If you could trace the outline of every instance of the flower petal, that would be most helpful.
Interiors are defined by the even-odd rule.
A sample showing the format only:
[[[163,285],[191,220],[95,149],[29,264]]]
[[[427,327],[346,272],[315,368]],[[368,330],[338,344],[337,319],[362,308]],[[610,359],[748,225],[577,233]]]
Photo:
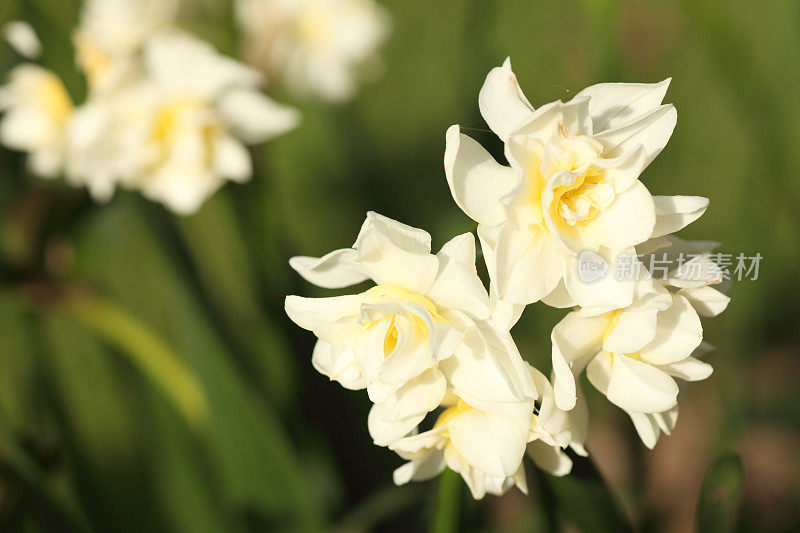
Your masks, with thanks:
[[[606,395],[611,402],[627,411],[649,413],[661,412],[671,408],[677,403],[678,386],[668,374],[649,364],[621,354],[611,355],[602,352],[590,362],[587,368],[587,376],[594,386],[603,392],[604,386]]]
[[[672,103],[661,106],[632,122],[613,129],[608,130],[594,136],[596,140],[602,142],[606,150],[604,157],[616,157],[639,146],[643,147],[647,155],[644,162],[646,166],[657,156],[667,143],[677,122],[677,113]]]
[[[556,405],[563,410],[569,410],[575,407],[577,398],[576,381],[574,376],[580,373],[588,362],[601,348],[603,340],[603,335],[609,325],[609,318],[604,316],[590,317],[585,317],[573,312],[565,316],[554,328],[551,334],[552,349],[553,385]]]
[[[672,306],[658,314],[657,332],[653,341],[639,351],[640,357],[650,363],[658,365],[670,364],[681,360],[689,356],[701,344],[703,331],[698,314],[684,296],[674,295]]]
[[[676,232],[699,218],[704,213],[708,206],[709,202],[708,198],[693,196],[653,196],[655,208],[656,220],[651,238],[655,238]]]
[[[505,218],[505,212],[501,199],[506,196],[518,185],[519,179],[512,168],[498,163],[479,143],[468,136],[460,133],[460,126],[454,125],[447,129],[444,162],[447,181],[454,199],[464,212],[474,220],[482,224],[493,225],[500,224]]]
[[[715,289],[709,286],[704,286],[695,288],[683,288],[676,293],[685,297],[700,316],[707,317],[715,316],[723,312],[726,308],[730,301],[730,297]]]
[[[357,251],[351,248],[346,248],[333,251],[320,258],[301,256],[292,257],[289,261],[290,266],[309,282],[324,288],[342,288],[365,281],[369,278],[365,271],[357,262]]]
[[[358,252],[358,261],[376,283],[399,285],[410,291],[424,294],[431,287],[439,268],[438,259],[430,253],[431,245],[430,235],[425,231],[411,227],[373,212],[369,212],[354,246]]]
[[[467,233],[455,237],[445,244],[437,255],[439,262],[439,271],[431,287],[425,294],[438,305],[450,309],[463,311],[475,318],[482,319],[487,318],[490,314],[489,297],[477,273],[475,262],[476,258],[475,239],[471,233]]]
[[[589,96],[589,111],[593,125],[593,132],[597,133],[624,125],[641,116],[654,110],[660,106],[670,83],[671,77],[661,82],[652,84],[640,83],[603,83],[594,85],[580,91],[575,98]]]
[[[640,181],[636,180],[629,188],[616,196],[610,206],[600,211],[596,217],[583,226],[581,235],[587,239],[586,248],[595,248],[602,246],[617,250],[626,248],[642,243],[650,238],[656,221],[656,213],[652,195]]]
[[[534,303],[552,292],[564,275],[564,259],[556,244],[548,232],[542,228],[528,229],[517,229],[510,225],[505,225],[501,229],[493,255],[494,265],[488,265],[498,291],[498,298],[514,304],[527,304]]]
[[[226,92],[218,104],[221,116],[234,134],[248,144],[256,144],[267,140],[293,129],[300,123],[301,117],[300,112],[291,107],[280,104],[263,94],[254,90],[242,89],[233,89]]]
[[[489,126],[501,139],[505,140],[513,129],[532,115],[533,108],[524,95],[511,68],[510,58],[506,58],[502,66],[493,68],[489,73],[479,93],[479,106],[481,114]]]
[[[471,409],[455,416],[450,422],[448,427],[452,444],[469,464],[492,477],[504,477],[514,475],[520,465],[527,443],[529,419],[524,421],[511,419],[494,415],[475,409]]]
[[[357,318],[360,312],[361,300],[359,296],[351,295],[323,298],[307,298],[291,295],[285,298],[285,310],[290,319],[302,328],[312,331],[318,337],[332,343],[342,329],[341,319],[348,317]]]

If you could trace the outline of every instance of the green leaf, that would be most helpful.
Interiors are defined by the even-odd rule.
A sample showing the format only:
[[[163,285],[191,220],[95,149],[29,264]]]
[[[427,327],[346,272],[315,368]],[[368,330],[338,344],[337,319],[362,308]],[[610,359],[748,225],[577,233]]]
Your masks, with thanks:
[[[173,350],[168,344],[130,313],[109,301],[83,294],[74,294],[63,301],[57,306],[58,311],[75,319],[129,358],[134,366],[138,368],[156,384],[174,404],[177,409],[184,417],[189,426],[197,428],[205,423],[208,409],[206,396],[195,374]]]
[[[698,508],[698,530],[705,532],[726,532],[735,530],[738,520],[738,513],[741,496],[744,471],[740,457],[734,452],[727,452],[719,456],[710,467],[703,480]]]

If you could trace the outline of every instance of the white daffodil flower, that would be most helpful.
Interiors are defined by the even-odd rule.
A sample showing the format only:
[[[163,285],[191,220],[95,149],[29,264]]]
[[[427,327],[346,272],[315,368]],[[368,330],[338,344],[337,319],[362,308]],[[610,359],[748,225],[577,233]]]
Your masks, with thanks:
[[[445,157],[446,176],[455,201],[478,224],[494,291],[499,301],[514,305],[526,305],[547,297],[563,282],[563,289],[578,306],[610,310],[630,305],[635,284],[608,277],[604,283],[589,287],[578,276],[578,254],[589,249],[613,264],[618,254],[629,254],[637,244],[679,229],[701,215],[708,200],[689,197],[653,197],[637,177],[665,146],[675,125],[677,114],[672,104],[661,105],[670,80],[654,84],[607,83],[587,87],[567,103],[559,101],[534,109],[522,93],[508,59],[502,66],[491,70],[479,95],[479,106],[484,119],[505,144],[505,156],[511,166],[499,165],[481,145],[453,126],[448,130]]]
[[[290,90],[302,96],[312,96],[331,101],[341,101],[352,97],[357,87],[358,78],[370,67],[380,66],[380,59],[376,51],[389,34],[390,20],[387,12],[373,0],[239,0],[235,3],[237,19],[244,33],[243,54],[247,61],[260,69],[270,77],[283,79]]]
[[[679,386],[676,380],[695,381],[706,379],[712,372],[713,368],[695,357],[707,349],[701,345],[703,332],[698,313],[685,296],[671,292],[656,279],[649,283],[638,283],[635,303],[626,308],[594,316],[587,316],[580,311],[570,312],[554,329],[552,335],[552,355],[556,404],[562,409],[569,410],[575,405],[577,376],[585,369],[590,383],[611,401],[630,415],[646,445],[654,447],[658,428],[669,433],[677,416],[677,402]]]
[[[344,287],[370,279],[377,285],[361,293],[327,298],[286,297],[286,312],[295,323],[315,333],[319,339],[313,353],[312,363],[319,372],[351,389],[366,389],[374,404],[368,423],[371,434],[377,444],[386,445],[408,434],[422,421],[427,413],[438,406],[449,389],[482,410],[490,406],[500,413],[515,412],[518,402],[532,402],[536,395],[535,388],[521,358],[508,333],[496,328],[490,317],[489,298],[475,270],[475,243],[471,234],[460,235],[445,244],[438,254],[432,256],[430,234],[374,213],[369,213],[353,248],[337,250],[321,258],[294,257],[289,264],[309,281],[326,288]]]
[[[173,211],[182,214],[191,214],[227,180],[242,182],[252,177],[251,160],[245,145],[264,141],[295,127],[300,119],[296,110],[278,104],[257,90],[261,75],[236,61],[218,54],[211,46],[188,35],[173,31],[160,33],[145,44],[143,52],[144,77],[137,83],[123,89],[91,99],[76,117],[70,131],[74,147],[71,177],[74,182],[84,181],[100,200],[109,197],[115,183],[139,190],[147,197],[162,202]]]
[[[134,81],[141,73],[141,52],[146,42],[161,30],[169,28],[175,21],[179,0],[89,0],[83,6],[79,25],[73,36],[77,63],[84,73],[92,92],[116,89],[122,84]]]
[[[443,403],[444,409],[430,430],[403,438],[392,443],[389,447],[409,462],[395,470],[393,478],[396,485],[401,485],[411,481],[422,481],[434,477],[447,467],[461,475],[475,499],[482,499],[486,493],[501,495],[514,485],[527,495],[527,483],[522,462],[530,432],[530,425],[533,402],[520,402],[516,407],[517,413],[501,415],[473,407],[457,397],[450,397]]]
[[[405,437],[390,444],[390,448],[409,461],[394,472],[394,482],[399,485],[412,481],[422,481],[437,475],[446,467],[462,475],[475,499],[481,499],[486,493],[501,495],[515,485],[527,495],[527,484],[522,461],[526,451],[536,465],[554,475],[563,476],[571,472],[572,462],[562,449],[571,446],[578,454],[587,455],[583,447],[588,419],[584,404],[568,413],[558,409],[554,401],[553,388],[545,377],[531,366],[526,365],[537,390],[541,395],[537,408],[530,400],[504,405],[501,411],[486,403],[481,409],[471,405],[456,394],[450,394],[442,402],[443,410],[430,430]]]
[[[65,156],[65,130],[73,112],[74,105],[60,78],[52,72],[33,64],[22,64],[11,70],[8,83],[0,89],[0,112],[4,113],[0,125],[0,142],[7,147],[28,153],[28,167],[32,173],[41,177],[50,178],[56,177],[62,168]]]

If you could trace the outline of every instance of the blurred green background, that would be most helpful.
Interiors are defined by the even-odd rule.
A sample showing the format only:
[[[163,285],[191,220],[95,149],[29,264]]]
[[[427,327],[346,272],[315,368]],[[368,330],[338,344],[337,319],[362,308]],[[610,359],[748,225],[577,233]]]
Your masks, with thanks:
[[[667,100],[675,103],[680,118],[671,142],[641,178],[654,194],[704,195],[712,200],[706,215],[681,233],[684,238],[720,240],[726,253],[763,254],[759,279],[732,284],[729,310],[705,323],[706,339],[718,348],[707,358],[716,368],[711,378],[686,389],[676,430],[651,452],[640,443],[626,415],[593,396],[588,450],[631,521],[644,531],[690,531],[700,513],[704,530],[788,531],[800,529],[800,323],[798,247],[800,243],[800,3],[793,1],[465,1],[383,0],[394,19],[394,32],[384,51],[386,68],[382,78],[365,86],[353,103],[336,107],[275,97],[302,107],[302,127],[254,151],[256,174],[249,185],[228,185],[193,216],[180,219],[135,194],[119,192],[108,205],[94,205],[84,191],[27,176],[22,155],[0,148],[0,531],[315,531],[417,530],[428,527],[437,499],[437,481],[394,488],[390,472],[403,462],[390,451],[372,445],[366,428],[367,398],[328,381],[310,367],[312,336],[291,324],[281,311],[285,294],[326,295],[298,278],[286,265],[291,254],[317,255],[352,244],[367,209],[428,229],[438,247],[456,233],[475,229],[450,198],[442,167],[445,129],[456,122],[501,158],[502,148],[478,115],[477,96],[486,73],[510,54],[521,85],[534,106],[571,95],[590,84],[605,81],[656,81],[673,76]],[[580,526],[564,502],[554,502],[545,477],[530,472],[531,496],[516,492],[474,503],[460,486],[459,530],[531,531]],[[74,66],[69,37],[79,9],[76,0],[1,0],[0,23],[19,17],[33,23],[44,43],[43,64],[61,74],[78,101],[86,89]],[[540,304],[529,308],[514,332],[523,355],[548,373],[549,331],[563,313]],[[231,54],[237,48],[227,2],[191,1],[185,26]],[[20,60],[5,44],[0,51],[2,77]],[[701,491],[704,475],[717,457],[724,457]],[[592,507],[576,489],[571,507]],[[732,451],[742,459],[743,476],[738,472]]]

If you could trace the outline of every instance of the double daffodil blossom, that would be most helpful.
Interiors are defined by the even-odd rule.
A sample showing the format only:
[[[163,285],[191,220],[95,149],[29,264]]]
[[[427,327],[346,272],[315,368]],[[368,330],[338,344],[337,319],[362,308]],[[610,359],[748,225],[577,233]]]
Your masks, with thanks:
[[[701,346],[703,331],[698,314],[686,297],[669,291],[659,280],[648,280],[637,283],[635,302],[629,307],[594,316],[587,316],[580,311],[570,312],[552,331],[552,355],[556,404],[562,409],[569,410],[576,404],[576,377],[585,369],[590,383],[613,403],[627,412],[633,420],[646,445],[654,447],[658,427],[669,433],[677,415],[677,402],[679,386],[676,380],[691,381],[703,380],[712,373],[712,367],[696,358],[705,349]]]
[[[7,147],[29,153],[27,163],[32,173],[41,177],[50,178],[56,177],[63,167],[65,156],[65,132],[74,110],[73,102],[59,77],[52,72],[34,64],[22,64],[11,70],[8,83],[0,89],[0,112],[4,113],[0,126],[0,142]]]
[[[343,287],[371,279],[378,285],[357,294],[325,298],[286,297],[286,312],[295,323],[315,333],[319,339],[314,350],[312,362],[318,371],[350,389],[366,389],[374,405],[367,424],[376,444],[386,445],[408,434],[428,413],[439,405],[449,389],[477,407],[493,406],[500,412],[515,411],[517,403],[530,401],[536,397],[535,388],[509,335],[490,320],[489,298],[475,270],[475,244],[471,233],[457,236],[442,247],[438,254],[432,256],[430,234],[374,213],[369,213],[353,247],[335,251],[321,258],[294,257],[290,265],[310,282],[329,288]]]
[[[359,77],[381,65],[377,50],[389,34],[390,16],[380,5],[372,0],[236,0],[237,19],[244,35],[243,54],[246,60],[267,74],[270,79],[277,78],[284,81],[288,89],[301,96],[311,96],[336,102],[348,99],[356,92]]]
[[[653,197],[637,177],[665,146],[676,123],[677,113],[671,104],[661,105],[669,80],[654,84],[607,83],[588,87],[566,103],[559,101],[534,109],[522,93],[508,60],[489,74],[479,96],[479,106],[484,119],[505,144],[505,156],[511,166],[499,165],[484,148],[453,125],[448,131],[444,167],[455,202],[477,223],[496,299],[511,305],[526,305],[547,297],[561,285],[574,303],[600,311],[621,308],[632,303],[634,284],[609,277],[591,287],[578,278],[578,254],[589,249],[603,256],[612,266],[619,253],[632,254],[634,245],[679,229],[701,215],[708,200],[690,197]]]
[[[555,406],[552,386],[540,372],[526,364],[533,382],[540,395],[538,408],[530,400],[518,402],[499,411],[486,404],[481,408],[476,408],[456,395],[448,395],[442,403],[443,410],[438,416],[432,429],[397,440],[388,446],[408,461],[394,472],[394,482],[399,485],[412,481],[422,481],[437,475],[446,467],[461,474],[475,499],[481,499],[487,493],[501,496],[514,485],[527,494],[527,482],[522,461],[526,452],[539,467],[557,476],[563,476],[571,472],[572,462],[562,449],[570,445],[578,454],[587,455],[582,445],[585,438],[587,419],[583,404],[569,413],[562,411]]]
[[[74,183],[84,180],[100,201],[110,196],[115,184],[139,190],[147,197],[165,204],[173,211],[182,214],[192,213],[227,180],[241,182],[249,180],[252,173],[250,156],[245,145],[263,141],[294,128],[300,120],[296,110],[280,105],[258,91],[260,75],[242,64],[219,54],[209,45],[181,32],[171,31],[155,35],[143,47],[143,74],[137,83],[93,99],[82,108],[71,128],[74,155],[70,174]]]

